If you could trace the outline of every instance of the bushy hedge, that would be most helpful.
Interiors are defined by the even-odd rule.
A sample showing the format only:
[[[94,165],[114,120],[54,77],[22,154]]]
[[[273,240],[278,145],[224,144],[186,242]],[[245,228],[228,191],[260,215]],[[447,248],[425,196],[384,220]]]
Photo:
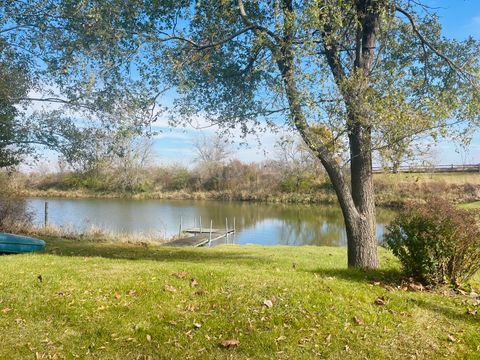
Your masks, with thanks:
[[[471,211],[459,209],[452,204],[442,199],[432,199],[423,205],[417,204],[408,206],[390,225],[385,236],[385,243],[399,259],[407,275],[412,276],[425,283],[433,285],[448,283],[458,286],[466,281],[480,269],[480,230],[478,214]]]

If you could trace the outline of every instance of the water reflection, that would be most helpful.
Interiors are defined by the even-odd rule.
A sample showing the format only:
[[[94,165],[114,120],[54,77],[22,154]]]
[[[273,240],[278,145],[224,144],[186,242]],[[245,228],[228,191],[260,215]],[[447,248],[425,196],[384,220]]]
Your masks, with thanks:
[[[204,228],[208,228],[212,219],[214,228],[225,228],[225,218],[228,218],[230,228],[235,218],[237,232],[234,238],[229,236],[228,242],[244,244],[248,243],[270,245],[278,244],[287,245],[323,245],[340,246],[346,244],[346,235],[340,209],[336,206],[318,205],[289,205],[237,202],[203,201],[128,200],[108,199],[27,199],[28,207],[35,211],[35,221],[39,226],[43,221],[43,208],[45,200],[49,202],[49,220],[52,224],[78,231],[83,231],[92,226],[116,232],[137,233],[154,233],[160,237],[173,235],[178,233],[181,217],[184,228],[198,225],[200,217]],[[385,225],[391,220],[393,212],[380,209],[377,213],[377,236],[381,237]]]

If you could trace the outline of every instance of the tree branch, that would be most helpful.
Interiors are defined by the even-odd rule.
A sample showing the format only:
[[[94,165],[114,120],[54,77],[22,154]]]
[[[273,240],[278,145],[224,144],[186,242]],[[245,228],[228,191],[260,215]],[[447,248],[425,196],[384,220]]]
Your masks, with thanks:
[[[479,85],[473,82],[472,79],[480,80],[475,75],[465,71],[463,68],[456,64],[456,62],[451,59],[442,52],[435,47],[430,41],[425,38],[419,30],[414,16],[407,11],[396,5],[395,10],[402,14],[407,18],[411,25],[414,32],[418,37],[422,44],[426,46],[433,52],[447,63],[449,67],[470,82],[473,86],[478,87]]]

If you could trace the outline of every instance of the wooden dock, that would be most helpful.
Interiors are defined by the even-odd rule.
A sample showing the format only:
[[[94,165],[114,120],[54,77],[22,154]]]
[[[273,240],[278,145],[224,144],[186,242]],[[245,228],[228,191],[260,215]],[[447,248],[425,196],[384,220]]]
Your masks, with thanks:
[[[177,247],[186,246],[198,247],[207,245],[212,242],[228,236],[229,235],[234,233],[234,229],[223,230],[215,229],[210,229],[192,228],[184,230],[185,233],[190,234],[190,236],[185,237],[173,240],[163,244],[165,246],[173,246]]]

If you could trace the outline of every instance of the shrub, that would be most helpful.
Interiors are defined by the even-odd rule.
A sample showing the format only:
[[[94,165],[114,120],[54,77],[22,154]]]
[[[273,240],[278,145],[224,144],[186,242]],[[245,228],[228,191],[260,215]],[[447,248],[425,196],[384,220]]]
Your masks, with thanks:
[[[25,199],[20,198],[12,196],[5,194],[0,194],[0,231],[7,231],[13,232],[17,230],[22,230],[30,227],[32,220],[32,214],[27,208]]]
[[[387,229],[385,240],[386,244],[399,259],[407,275],[412,276],[425,283],[432,285],[447,283],[458,286],[466,281],[480,269],[480,228],[476,214],[470,211],[459,209],[447,201],[439,199],[433,199],[422,205],[417,204],[408,206],[391,224]]]

